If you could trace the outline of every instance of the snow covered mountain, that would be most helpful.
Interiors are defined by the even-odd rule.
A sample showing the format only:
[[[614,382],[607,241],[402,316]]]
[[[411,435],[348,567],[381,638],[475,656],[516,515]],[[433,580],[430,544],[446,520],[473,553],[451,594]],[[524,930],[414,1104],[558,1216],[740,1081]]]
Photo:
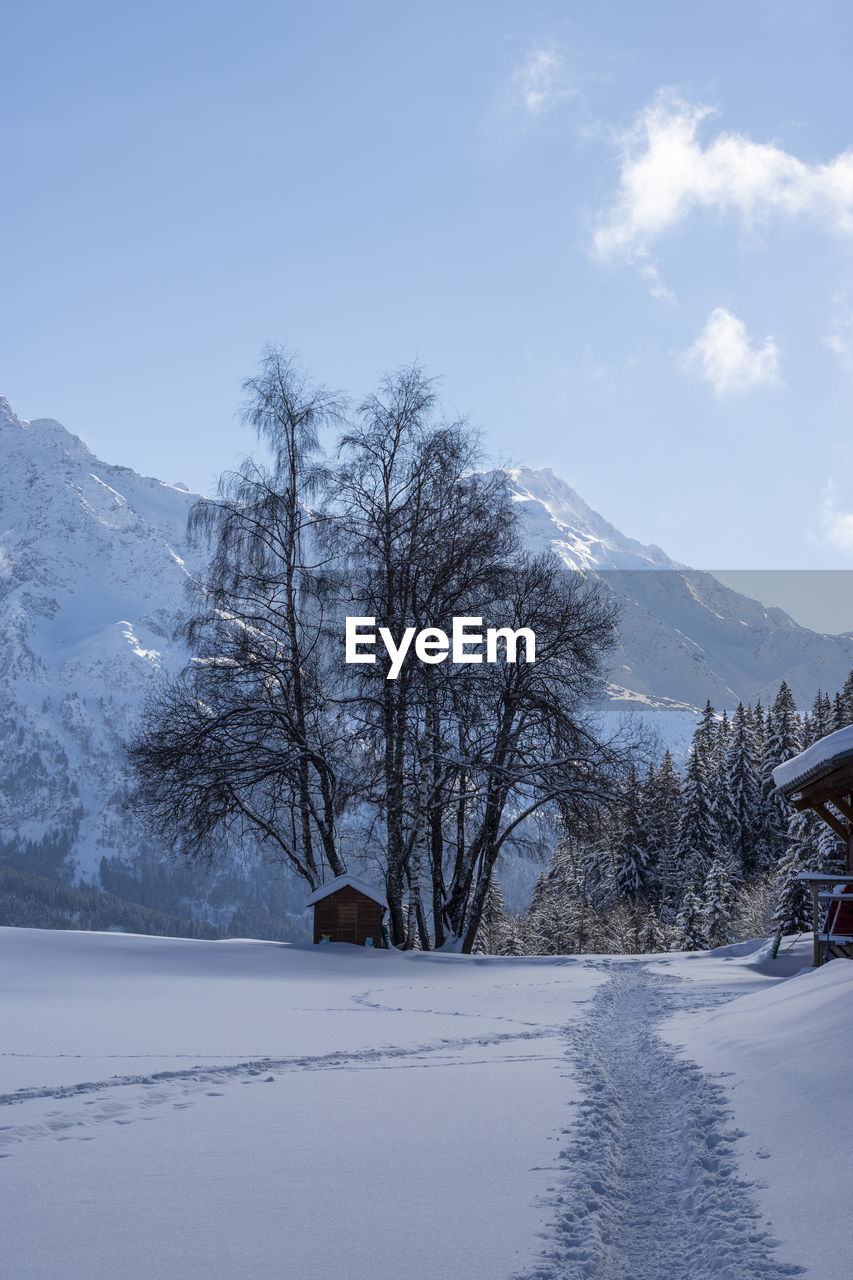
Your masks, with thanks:
[[[733,709],[739,700],[770,699],[785,678],[799,703],[805,710],[819,687],[834,693],[853,669],[853,635],[821,635],[800,625],[781,609],[769,608],[726,587],[709,573],[690,569],[671,560],[656,546],[645,546],[624,536],[584,503],[574,491],[550,470],[517,469],[510,472],[528,543],[537,550],[549,548],[571,568],[596,575],[614,595],[619,606],[619,646],[612,665],[609,692],[613,702],[652,710],[693,711],[709,699],[719,709]]]
[[[82,872],[93,873],[102,855],[120,851],[129,835],[128,815],[123,811],[123,745],[137,719],[144,698],[168,672],[177,672],[186,660],[185,646],[173,636],[184,615],[184,586],[188,578],[184,527],[193,498],[183,487],[168,485],[98,460],[81,441],[52,420],[20,421],[0,398],[0,445],[4,462],[0,488],[0,637],[4,658],[0,679],[0,730],[5,775],[0,796],[0,839],[29,839],[37,844],[52,832],[51,855],[73,831],[74,854]]]
[[[656,546],[645,546],[625,536],[585,503],[576,492],[549,468],[533,470],[523,466],[507,470],[515,501],[522,516],[527,544],[535,551],[552,550],[571,568],[586,571],[682,568]]]
[[[20,421],[0,397],[0,446],[4,464],[0,484],[0,642],[4,659],[0,673],[0,860],[37,875],[94,881],[121,897],[170,914],[199,914],[220,927],[291,939],[302,937],[304,890],[272,867],[224,868],[212,877],[169,860],[162,849],[149,845],[126,804],[128,789],[125,749],[147,695],[186,664],[189,654],[180,633],[187,609],[186,587],[197,564],[186,542],[186,518],[195,498],[182,484],[170,485],[97,459],[79,439],[53,420]],[[252,864],[252,849],[240,849],[247,866]]]
[[[0,857],[27,847],[27,866],[54,875],[67,857],[86,878],[96,877],[102,856],[137,864],[147,850],[126,807],[124,748],[147,694],[188,659],[179,631],[186,609],[185,585],[196,567],[185,539],[186,517],[195,497],[182,486],[166,484],[97,459],[82,442],[53,420],[21,421],[0,398],[0,445],[4,462],[0,485],[0,637],[4,659],[0,675]],[[721,586],[713,577],[677,566],[659,548],[643,546],[619,533],[551,472],[519,468],[510,475],[530,546],[552,549],[567,565],[599,576],[621,605],[621,636],[609,690],[614,709],[631,704],[659,719],[668,742],[682,740],[707,697],[719,707],[772,692],[784,676],[800,702],[809,701],[818,686],[835,690],[853,667],[853,637],[821,636],[797,625],[783,612],[766,608]]]

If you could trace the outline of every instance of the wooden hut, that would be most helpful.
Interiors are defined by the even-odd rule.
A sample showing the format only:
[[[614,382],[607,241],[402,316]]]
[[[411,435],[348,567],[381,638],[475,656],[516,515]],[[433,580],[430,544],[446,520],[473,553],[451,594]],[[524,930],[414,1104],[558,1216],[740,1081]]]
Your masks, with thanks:
[[[368,883],[353,875],[345,874],[321,886],[309,898],[305,907],[314,907],[314,921],[313,942],[345,942],[360,946],[371,945],[378,948],[382,945],[382,920],[387,904],[385,897]]]
[[[814,966],[836,957],[853,958],[853,726],[847,726],[820,739],[805,751],[773,769],[774,784],[794,808],[801,811],[811,808],[839,837],[846,847],[846,871],[843,875],[804,872],[798,878],[810,886],[813,898],[814,924]]]

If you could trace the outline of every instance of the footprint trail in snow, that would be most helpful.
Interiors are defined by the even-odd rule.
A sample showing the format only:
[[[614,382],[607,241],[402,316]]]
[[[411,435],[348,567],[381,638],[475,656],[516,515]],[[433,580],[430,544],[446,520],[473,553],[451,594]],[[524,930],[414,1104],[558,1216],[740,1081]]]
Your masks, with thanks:
[[[741,1134],[726,1127],[730,1116],[722,1088],[655,1034],[654,1025],[677,1008],[672,979],[651,976],[645,968],[619,966],[593,999],[590,1015],[571,1033],[571,1054],[584,1094],[568,1148],[562,1153],[569,1179],[559,1195],[555,1236],[547,1256],[524,1280],[785,1280],[805,1273],[802,1268],[775,1259],[776,1242],[764,1231],[750,1185],[739,1177],[733,1147]]]

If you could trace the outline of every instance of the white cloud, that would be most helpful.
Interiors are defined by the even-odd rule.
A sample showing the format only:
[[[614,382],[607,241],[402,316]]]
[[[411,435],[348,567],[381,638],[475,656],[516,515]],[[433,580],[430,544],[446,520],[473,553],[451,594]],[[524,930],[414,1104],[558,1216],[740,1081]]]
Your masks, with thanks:
[[[853,550],[853,513],[839,511],[836,504],[836,491],[834,483],[830,479],[824,491],[821,510],[821,520],[825,537],[828,542],[842,550]]]
[[[602,256],[636,261],[647,257],[652,243],[695,211],[736,214],[747,227],[772,214],[813,216],[838,233],[853,234],[853,152],[847,150],[825,164],[809,164],[773,143],[757,143],[740,133],[719,133],[704,146],[697,136],[701,122],[715,113],[711,108],[689,104],[670,91],[663,91],[640,113],[632,129],[622,139],[622,158],[618,195],[594,234],[595,251]]]
[[[541,48],[532,51],[521,66],[513,74],[514,95],[518,104],[531,115],[539,116],[567,98],[576,96],[578,90],[569,84],[563,57],[553,48]]]
[[[823,344],[835,354],[842,366],[849,372],[853,371],[853,311],[846,300],[839,300],[835,307],[830,329],[822,337]]]
[[[656,265],[648,261],[641,264],[639,268],[641,276],[648,282],[652,296],[662,300],[675,303],[676,299],[675,295],[666,285]]]
[[[698,368],[702,376],[711,383],[716,394],[754,389],[779,383],[779,352],[774,340],[768,336],[762,348],[752,347],[744,322],[724,308],[716,308],[711,314],[699,337],[684,355],[687,367]]]
[[[853,367],[853,346],[849,332],[837,331],[823,335],[822,340],[824,344],[837,358],[842,367],[849,372]]]

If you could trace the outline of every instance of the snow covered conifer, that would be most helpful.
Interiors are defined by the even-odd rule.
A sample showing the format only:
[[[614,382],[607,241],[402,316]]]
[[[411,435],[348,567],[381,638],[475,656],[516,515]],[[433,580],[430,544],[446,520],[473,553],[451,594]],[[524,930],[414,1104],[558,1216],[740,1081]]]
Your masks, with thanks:
[[[675,949],[681,951],[707,950],[708,944],[704,927],[702,903],[691,887],[687,889],[675,922]]]
[[[710,763],[713,768],[717,769],[721,768],[723,760],[727,752],[730,741],[732,729],[732,724],[728,717],[725,707],[719,722],[716,727],[716,732],[714,738]]]
[[[812,907],[811,894],[807,886],[797,879],[798,873],[814,869],[817,858],[812,842],[815,837],[808,819],[811,815],[795,812],[791,820],[788,847],[777,867],[775,878],[777,898],[773,922],[785,935],[798,934],[812,929]]]
[[[810,746],[814,742],[834,731],[836,727],[834,707],[829,695],[819,691],[815,698],[809,718],[809,729],[807,733],[804,718],[803,735],[803,748]]]
[[[752,737],[745,708],[741,702],[733,717],[728,747],[721,763],[721,776],[719,782],[718,820],[721,830],[722,841],[742,876],[750,877],[756,872],[756,848],[761,830],[761,790]]]
[[[661,847],[660,834],[657,830],[656,810],[657,806],[657,775],[654,765],[650,763],[645,777],[639,788],[639,824],[642,831],[645,859],[642,879],[644,896],[648,899],[658,901],[660,896],[660,865]]]
[[[570,876],[564,873],[567,869],[554,865],[554,861],[548,873],[539,876],[534,887],[530,906],[524,919],[523,929],[526,952],[538,955],[568,954],[574,950],[574,940],[572,928],[575,914],[570,905],[572,886]]]
[[[734,888],[723,858],[717,854],[712,861],[704,882],[702,896],[702,919],[708,946],[713,948],[725,945],[731,941],[731,931],[734,912]]]
[[[558,843],[552,855],[548,871],[537,878],[530,905],[524,918],[523,931],[527,953],[540,955],[571,954],[584,950],[587,942],[587,922],[593,911],[588,900],[590,853],[573,839],[563,838]]]
[[[705,706],[700,715],[699,722],[693,736],[693,747],[703,752],[707,761],[712,754],[717,731],[717,720],[715,710],[710,700],[706,700]]]
[[[668,949],[666,932],[660,920],[653,909],[649,909],[644,919],[639,937],[639,952],[650,954],[659,953]]]
[[[636,771],[632,765],[625,789],[621,834],[614,850],[614,876],[619,897],[633,902],[640,894],[644,879],[647,855],[647,834],[643,829],[641,807],[641,790]]]
[[[840,707],[839,709],[842,722],[835,727],[844,727],[853,723],[853,670],[846,680],[840,695]]]
[[[844,727],[849,723],[844,702],[840,693],[836,693],[833,703],[834,721],[834,728],[837,729]]]
[[[772,866],[786,854],[788,843],[787,833],[792,809],[777,790],[771,773],[776,766],[798,754],[802,748],[801,724],[793,697],[787,683],[783,681],[767,717],[767,722],[762,763],[761,801],[762,817],[761,858],[765,866]]]
[[[529,954],[520,920],[518,916],[510,916],[507,925],[501,945],[499,955],[513,957]]]
[[[816,839],[817,859],[815,869],[823,873],[827,872],[832,873],[836,872],[843,873],[846,869],[846,851],[844,843],[826,823],[819,822]]]
[[[676,847],[678,870],[682,885],[703,880],[711,860],[719,850],[719,832],[712,810],[706,760],[699,740],[695,742],[686,767],[682,796],[682,810],[679,823]]]
[[[497,875],[493,872],[486,895],[485,905],[477,935],[476,947],[487,954],[498,955],[501,951],[508,925],[508,919],[504,904],[500,882]]]
[[[654,780],[647,782],[645,801],[646,823],[653,866],[657,900],[663,908],[672,908],[677,905],[681,895],[676,866],[678,834],[682,805],[682,785],[680,776],[675,766],[671,752],[667,749],[654,775]]]
[[[746,709],[746,717],[752,737],[753,749],[756,761],[761,761],[763,757],[765,732],[766,728],[765,715],[759,698],[754,708],[750,703]]]

